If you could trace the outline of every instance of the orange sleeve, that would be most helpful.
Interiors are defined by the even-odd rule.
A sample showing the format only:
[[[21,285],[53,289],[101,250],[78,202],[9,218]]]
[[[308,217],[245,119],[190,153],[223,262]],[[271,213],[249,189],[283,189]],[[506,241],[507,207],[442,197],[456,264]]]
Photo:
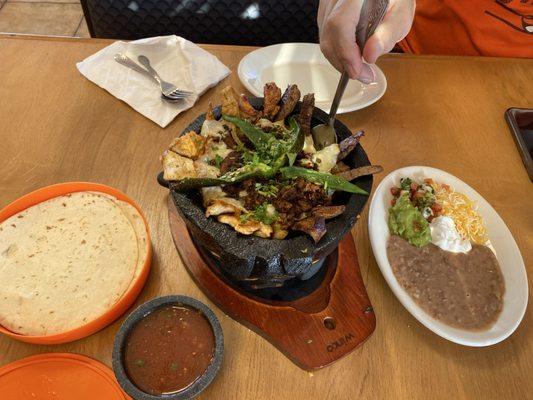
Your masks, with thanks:
[[[404,52],[419,54],[465,55],[475,55],[513,57],[533,58],[533,0],[418,0],[415,17],[412,29],[405,39],[399,43]]]

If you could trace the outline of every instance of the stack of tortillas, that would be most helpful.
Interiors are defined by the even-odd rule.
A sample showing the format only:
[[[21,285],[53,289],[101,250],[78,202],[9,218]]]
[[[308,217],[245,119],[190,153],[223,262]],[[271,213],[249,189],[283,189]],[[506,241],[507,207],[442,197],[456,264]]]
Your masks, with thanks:
[[[144,220],[135,207],[106,194],[97,192],[77,192],[45,201],[12,216],[0,224],[0,324],[11,331],[27,335],[49,335],[65,332],[84,325],[102,315],[114,305],[132,285],[145,263],[148,252],[148,240]]]

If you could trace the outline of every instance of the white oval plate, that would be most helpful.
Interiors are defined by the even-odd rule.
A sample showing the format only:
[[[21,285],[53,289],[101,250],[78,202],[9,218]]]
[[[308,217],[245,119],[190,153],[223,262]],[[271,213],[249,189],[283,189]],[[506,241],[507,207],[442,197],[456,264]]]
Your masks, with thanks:
[[[378,265],[385,279],[395,295],[405,308],[419,321],[429,329],[442,337],[459,344],[478,347],[493,345],[505,339],[513,333],[520,323],[525,313],[528,299],[528,287],[526,271],[520,251],[511,233],[499,215],[483,197],[467,184],[450,174],[438,169],[422,166],[412,166],[399,169],[392,172],[384,178],[375,191],[370,207],[369,216],[369,232],[372,249]],[[390,187],[398,185],[401,177],[412,177],[416,179],[431,178],[438,182],[447,184],[477,202],[478,210],[485,222],[490,240],[495,250],[505,282],[505,292],[502,312],[493,326],[487,330],[475,332],[463,330],[451,327],[433,318],[415,303],[397,281],[387,257],[386,245],[390,235],[387,223],[388,211],[393,196],[390,192]]]
[[[240,62],[238,68],[238,76],[245,87],[257,97],[263,97],[263,84],[273,81],[283,90],[288,84],[297,84],[302,94],[315,93],[315,106],[328,113],[341,75],[334,69],[323,55],[318,44],[308,43],[284,43],[261,48],[248,53]],[[385,92],[387,85],[386,79],[382,71],[375,65],[371,65],[376,73],[376,82],[369,85],[365,85],[355,80],[350,80],[348,84],[338,110],[339,114],[357,110],[369,106],[381,98]]]

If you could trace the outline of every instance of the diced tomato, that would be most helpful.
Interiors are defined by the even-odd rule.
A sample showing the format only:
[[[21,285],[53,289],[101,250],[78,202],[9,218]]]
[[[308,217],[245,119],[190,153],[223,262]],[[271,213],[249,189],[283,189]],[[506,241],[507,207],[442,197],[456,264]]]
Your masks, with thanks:
[[[396,199],[392,199],[391,202],[391,206],[394,206],[396,202]]]
[[[411,186],[411,190],[416,191],[418,190],[419,185],[413,182],[412,184],[411,182],[410,188]]]
[[[397,196],[399,195],[401,190],[399,189],[401,188],[395,187],[391,187],[390,191],[393,196]]]
[[[435,213],[440,213],[442,210],[442,206],[440,204],[436,203],[434,203],[431,207],[432,211]]]

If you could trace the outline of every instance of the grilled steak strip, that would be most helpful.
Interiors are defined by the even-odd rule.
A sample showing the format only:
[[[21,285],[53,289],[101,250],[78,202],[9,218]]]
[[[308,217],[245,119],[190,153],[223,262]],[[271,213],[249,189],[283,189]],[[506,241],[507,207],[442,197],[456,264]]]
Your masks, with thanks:
[[[374,174],[379,173],[383,171],[383,167],[379,165],[372,165],[368,166],[364,166],[347,171],[336,174],[336,175],[345,179],[351,181],[359,177]]]
[[[299,125],[300,123],[300,128],[306,136],[311,134],[311,120],[315,102],[314,95],[315,94],[311,93],[303,96],[300,113],[298,119]]]
[[[300,91],[297,86],[293,84],[288,86],[282,97],[281,102],[282,104],[280,109],[276,116],[275,115],[274,121],[284,120],[294,109],[299,100],[301,95]]]

